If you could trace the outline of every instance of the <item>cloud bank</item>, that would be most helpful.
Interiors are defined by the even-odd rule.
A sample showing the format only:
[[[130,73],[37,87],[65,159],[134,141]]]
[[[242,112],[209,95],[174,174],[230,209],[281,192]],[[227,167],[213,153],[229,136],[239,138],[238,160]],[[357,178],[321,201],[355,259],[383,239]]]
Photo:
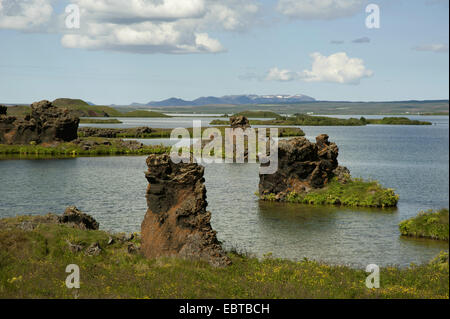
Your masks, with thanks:
[[[0,0],[0,28],[14,29],[25,31],[32,31],[43,30],[36,28],[47,24],[47,30],[56,30],[63,35],[61,41],[63,46],[69,48],[79,48],[95,50],[104,50],[123,51],[139,53],[170,53],[174,54],[189,53],[212,53],[221,52],[225,50],[219,40],[210,36],[210,32],[221,31],[238,31],[245,30],[255,21],[260,8],[256,0],[243,1],[233,0],[71,0],[67,3],[76,4],[80,10],[81,25],[80,29],[66,29],[64,23],[65,13],[55,18],[52,5],[53,0]]]
[[[323,82],[343,84],[359,84],[361,79],[369,77],[373,75],[373,71],[366,68],[362,59],[348,57],[345,52],[338,52],[329,56],[325,56],[318,52],[310,54],[313,60],[311,70],[305,70],[301,72],[297,72],[286,69],[280,69],[275,67],[269,70],[265,78],[268,81],[288,81],[299,80],[307,82]]]

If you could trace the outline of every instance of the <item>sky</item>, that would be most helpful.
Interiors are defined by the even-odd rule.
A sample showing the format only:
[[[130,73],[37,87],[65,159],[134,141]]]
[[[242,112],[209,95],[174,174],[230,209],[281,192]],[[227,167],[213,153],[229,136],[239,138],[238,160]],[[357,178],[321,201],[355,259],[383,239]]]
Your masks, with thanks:
[[[141,103],[175,97],[191,100],[201,96],[219,96],[237,94],[304,94],[320,100],[339,101],[375,101],[449,99],[449,0],[252,0],[45,0],[0,0],[0,103],[29,103],[43,99],[52,100],[62,97],[77,98],[103,105]]]

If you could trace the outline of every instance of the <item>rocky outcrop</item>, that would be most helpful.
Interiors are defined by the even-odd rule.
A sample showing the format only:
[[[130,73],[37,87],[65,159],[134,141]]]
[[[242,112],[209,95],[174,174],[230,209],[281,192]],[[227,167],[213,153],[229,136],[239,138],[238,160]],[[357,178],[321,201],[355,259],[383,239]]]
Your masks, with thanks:
[[[13,222],[3,224],[0,219],[0,230],[6,226],[17,227],[25,231],[31,231],[35,229],[38,225],[43,224],[64,224],[70,227],[85,230],[99,230],[99,223],[91,216],[87,214],[83,213],[74,206],[69,206],[71,207],[67,207],[63,215],[57,215],[53,213],[49,213],[46,215],[25,216],[27,217],[22,220],[18,219],[18,224],[11,223]]]
[[[91,216],[83,213],[74,206],[69,206],[71,207],[67,207],[63,215],[59,219],[59,223],[69,224],[76,228],[87,230],[99,230],[99,223]]]
[[[58,141],[71,141],[77,138],[77,133],[79,122],[79,118],[75,116],[67,109],[61,109],[54,106],[48,101],[45,100],[31,104],[31,114],[22,118],[18,118],[4,114],[0,114],[0,143],[5,144],[29,144],[30,142],[41,143],[46,143]]]
[[[291,192],[300,193],[323,187],[336,175],[343,180],[349,173],[348,169],[338,166],[338,148],[335,143],[329,142],[328,135],[323,134],[316,137],[316,143],[312,143],[304,137],[299,137],[286,140],[280,140],[278,144],[278,170],[275,174],[260,175],[259,194],[262,197],[273,194],[277,200],[283,200]]]
[[[230,124],[231,128],[240,128],[245,129],[250,127],[249,120],[244,116],[231,116],[230,119]]]
[[[182,163],[176,164],[172,162],[168,154],[160,155],[150,155],[147,159],[148,170],[145,175],[149,183],[146,196],[148,209],[141,226],[141,250],[146,257],[153,258],[164,256],[176,256],[188,259],[199,259],[204,260],[215,266],[225,266],[232,263],[225,254],[210,224],[211,213],[207,211],[206,190],[204,183],[204,168],[195,163]]]

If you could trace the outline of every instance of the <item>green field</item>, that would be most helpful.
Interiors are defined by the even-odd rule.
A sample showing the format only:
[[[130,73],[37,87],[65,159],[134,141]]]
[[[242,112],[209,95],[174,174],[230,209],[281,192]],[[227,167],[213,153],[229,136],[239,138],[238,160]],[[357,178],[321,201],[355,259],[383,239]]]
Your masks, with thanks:
[[[0,220],[0,298],[224,298],[433,298],[449,299],[449,277],[448,254],[443,253],[432,262],[421,265],[412,265],[406,268],[380,267],[380,288],[368,289],[365,284],[367,274],[365,270],[307,260],[292,261],[273,258],[269,253],[262,260],[246,254],[228,252],[233,265],[223,268],[214,268],[205,262],[172,258],[147,259],[138,252],[128,251],[128,245],[141,246],[138,234],[134,239],[124,240],[123,234],[113,234],[102,231],[76,229],[63,224],[35,223],[45,217],[20,216]],[[70,263],[80,266],[80,289],[68,289],[65,284],[67,274],[65,270]],[[101,249],[98,255],[86,255],[85,248],[94,243],[98,243]],[[74,252],[69,249],[69,243],[82,246],[82,251]],[[108,245],[110,237],[114,242]]]
[[[119,155],[137,155],[158,154],[168,152],[170,148],[161,145],[157,146],[149,146],[145,145],[141,148],[138,149],[130,148],[119,139],[93,138],[83,138],[84,141],[91,144],[90,149],[85,149],[82,144],[78,144],[74,142],[70,142],[58,143],[54,145],[43,145],[39,144],[21,145],[10,145],[0,144],[0,155],[6,156],[15,155],[19,155],[23,157],[47,156],[51,157],[74,156],[96,156]]]

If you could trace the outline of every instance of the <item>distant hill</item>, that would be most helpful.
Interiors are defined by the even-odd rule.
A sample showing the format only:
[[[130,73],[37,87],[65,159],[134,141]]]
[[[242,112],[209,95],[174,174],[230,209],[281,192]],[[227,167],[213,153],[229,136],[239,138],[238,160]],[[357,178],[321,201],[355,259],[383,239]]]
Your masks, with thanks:
[[[55,106],[72,110],[78,117],[171,117],[162,113],[145,110],[135,110],[122,112],[109,106],[91,105],[80,99],[59,98],[52,102]],[[29,105],[18,105],[14,106],[8,106],[8,115],[19,116],[24,116],[30,113],[31,109]]]
[[[143,107],[147,106],[154,107],[179,106],[194,106],[217,105],[238,105],[261,104],[279,104],[290,103],[311,102],[316,100],[314,98],[304,95],[298,94],[300,95],[228,95],[220,97],[209,96],[205,97],[200,97],[194,100],[190,101],[177,98],[171,98],[161,101],[152,101],[146,104],[134,103],[130,106]]]
[[[116,117],[122,114],[113,108],[108,106],[90,105],[86,102],[80,99],[59,98],[52,102],[55,106],[69,109],[74,111],[78,116],[83,117]]]
[[[217,105],[217,104],[197,106],[178,106],[156,107],[162,112],[200,113],[225,114],[234,114],[245,111],[268,111],[280,114],[293,114],[298,113],[309,114],[344,115],[348,114],[365,115],[373,114],[374,115],[386,115],[390,114],[407,115],[421,114],[428,115],[449,115],[449,100],[428,100],[426,101],[396,101],[374,102],[359,102],[337,101],[319,101],[295,103],[282,103],[246,105]]]

